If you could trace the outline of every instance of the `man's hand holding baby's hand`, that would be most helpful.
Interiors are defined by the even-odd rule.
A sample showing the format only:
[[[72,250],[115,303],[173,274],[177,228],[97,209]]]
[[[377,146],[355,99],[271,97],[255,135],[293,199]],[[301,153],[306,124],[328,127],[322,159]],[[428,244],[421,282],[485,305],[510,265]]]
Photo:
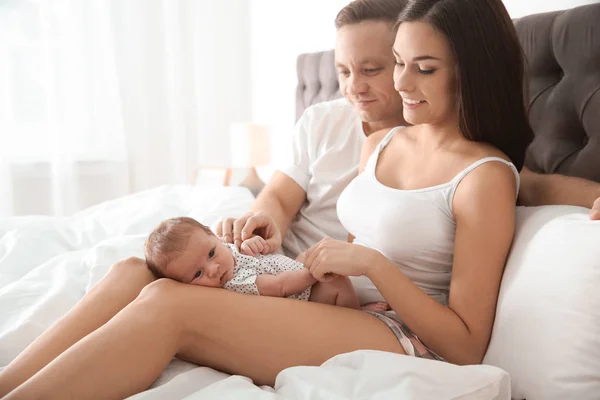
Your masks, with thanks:
[[[255,236],[242,242],[240,249],[241,253],[247,255],[251,256],[255,256],[259,254],[267,254],[270,252],[270,248],[268,244],[265,239],[260,236]]]
[[[276,223],[272,216],[264,212],[250,212],[237,219],[231,218],[224,219],[217,224],[215,234],[227,243],[233,243],[241,249],[243,241],[251,239],[252,236],[257,235],[265,239],[268,244],[269,252],[275,252],[281,247],[282,241],[282,236]]]

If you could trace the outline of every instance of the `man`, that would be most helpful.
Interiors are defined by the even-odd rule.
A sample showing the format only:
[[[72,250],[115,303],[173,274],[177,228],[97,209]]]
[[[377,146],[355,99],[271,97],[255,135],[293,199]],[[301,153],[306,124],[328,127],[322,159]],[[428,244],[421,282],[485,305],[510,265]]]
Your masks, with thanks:
[[[393,28],[397,16],[407,3],[402,0],[356,0],[342,9],[335,20],[337,32],[335,51],[335,61],[339,76],[340,90],[345,99],[318,104],[307,109],[296,125],[293,137],[293,158],[289,165],[277,171],[258,197],[248,214],[237,220],[227,218],[217,226],[217,234],[229,242],[235,242],[238,246],[254,232],[266,239],[268,246],[262,252],[277,251],[282,245],[285,254],[293,258],[326,236],[345,241],[347,234],[336,215],[336,202],[343,189],[356,176],[362,144],[367,136],[378,130],[406,124],[402,117],[402,100],[393,87],[394,58],[391,50],[395,36]],[[534,173],[524,168],[521,174],[520,204],[529,205],[566,204],[592,207],[590,218],[600,220],[600,184],[582,179],[557,175],[543,175]]]
[[[576,177],[571,177],[555,174],[540,174],[534,173],[526,168],[521,171],[521,188],[519,196],[519,204],[527,206],[556,205],[562,204],[565,205],[573,205],[591,208],[590,217],[593,220],[600,220],[600,185],[599,183]]]

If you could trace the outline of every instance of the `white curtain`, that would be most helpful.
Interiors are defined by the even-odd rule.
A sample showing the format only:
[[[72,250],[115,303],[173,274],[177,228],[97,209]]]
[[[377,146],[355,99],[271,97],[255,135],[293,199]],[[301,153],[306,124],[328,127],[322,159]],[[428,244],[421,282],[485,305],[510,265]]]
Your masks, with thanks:
[[[241,0],[233,10],[220,0],[0,0],[0,215],[42,214],[67,215],[96,203],[157,185],[188,182],[192,171],[200,164],[225,164],[229,157],[227,128],[231,122],[248,120],[250,113],[249,72],[243,71],[249,59],[247,1]],[[239,68],[223,67],[236,62]]]

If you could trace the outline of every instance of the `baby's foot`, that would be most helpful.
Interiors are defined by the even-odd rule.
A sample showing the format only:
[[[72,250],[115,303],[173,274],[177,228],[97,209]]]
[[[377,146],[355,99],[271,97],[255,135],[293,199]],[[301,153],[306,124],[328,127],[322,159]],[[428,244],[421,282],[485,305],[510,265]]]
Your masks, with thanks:
[[[366,311],[378,312],[382,312],[386,311],[390,309],[388,303],[384,302],[372,302],[374,303],[369,303],[362,306],[361,305],[361,310]]]

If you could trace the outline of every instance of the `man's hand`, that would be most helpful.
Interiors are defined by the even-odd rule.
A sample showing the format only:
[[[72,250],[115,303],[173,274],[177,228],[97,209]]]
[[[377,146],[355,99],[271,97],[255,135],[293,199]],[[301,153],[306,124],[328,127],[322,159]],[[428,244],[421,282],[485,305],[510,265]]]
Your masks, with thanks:
[[[229,218],[222,221],[216,226],[216,235],[220,237],[227,243],[234,243],[240,250],[243,242],[257,235],[261,237],[266,241],[268,252],[275,252],[281,247],[282,239],[281,234],[274,220],[269,214],[262,212],[250,212],[237,219]]]
[[[593,220],[600,220],[600,198],[599,196],[593,203],[590,215],[590,219]]]
[[[235,218],[227,218],[218,222],[215,231],[216,236],[222,239],[226,243],[233,243],[233,225],[235,221]]]

